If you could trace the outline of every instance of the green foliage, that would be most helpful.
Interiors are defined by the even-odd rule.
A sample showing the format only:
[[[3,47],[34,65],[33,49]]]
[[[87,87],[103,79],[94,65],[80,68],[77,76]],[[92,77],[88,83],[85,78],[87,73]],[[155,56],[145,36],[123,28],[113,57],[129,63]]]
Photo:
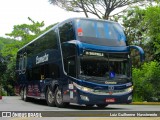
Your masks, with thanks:
[[[139,8],[139,7],[135,7],[127,11],[126,15],[124,16],[123,17],[123,25],[125,29],[125,31],[127,35],[127,39],[129,44],[141,45],[143,44],[145,39],[146,39],[145,32],[147,28],[146,27],[144,22],[143,22],[145,14],[145,10]]]
[[[7,95],[14,95],[14,86],[13,88],[15,81],[15,70],[16,60],[16,56],[18,49],[19,49],[26,44],[32,40],[45,31],[52,27],[52,26],[47,27],[45,30],[41,30],[41,29],[44,25],[44,22],[36,22],[32,20],[32,19],[28,17],[28,19],[31,23],[32,24],[27,24],[15,25],[13,31],[10,33],[5,35],[15,38],[13,39],[0,38],[0,50],[1,48],[0,54],[3,58],[5,62],[1,63],[0,64],[0,80],[3,85],[4,90],[7,91]],[[18,40],[15,40],[16,39]]]
[[[159,97],[160,91],[160,64],[158,62],[154,61],[153,61],[149,63],[144,63],[141,68],[133,68],[133,73],[132,71],[134,86],[134,101],[152,101],[152,98],[156,97],[157,98]]]
[[[2,91],[2,96],[7,96],[7,93],[4,91]]]
[[[14,38],[15,39],[16,39],[29,42],[31,40],[35,38],[35,36],[41,34],[42,32],[41,28],[44,26],[44,22],[43,21],[41,22],[37,22],[33,21],[29,16],[28,19],[31,23],[32,24],[27,24],[15,25],[13,29],[15,30],[11,31],[13,32],[5,35],[7,35]]]
[[[154,54],[154,58],[160,62],[160,31],[159,33],[160,29],[160,13],[159,15],[160,11],[160,2],[159,5],[155,6],[151,6],[146,9],[146,12],[145,19],[144,19],[146,23],[148,30],[147,32],[150,38],[152,44],[154,48],[153,50]]]
[[[11,44],[13,41],[13,39],[0,37],[0,50],[4,49],[2,48],[5,47],[6,44]]]
[[[132,44],[140,46],[144,49],[145,53],[145,61],[149,62],[150,61],[156,60],[160,62],[160,23],[160,17],[159,12],[160,14],[160,8],[158,4],[156,6],[152,6],[146,7],[146,9],[138,7],[131,8],[123,17],[123,26],[124,26],[127,37],[127,40],[129,45]],[[142,64],[138,62],[139,60],[137,56],[137,52],[133,51],[131,53],[133,60],[133,66],[140,67],[140,64]]]

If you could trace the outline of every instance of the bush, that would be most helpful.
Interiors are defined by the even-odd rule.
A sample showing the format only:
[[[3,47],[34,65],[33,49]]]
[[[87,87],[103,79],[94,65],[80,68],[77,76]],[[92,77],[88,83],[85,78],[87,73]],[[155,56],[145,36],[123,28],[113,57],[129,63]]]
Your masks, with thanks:
[[[154,61],[148,63],[144,63],[140,69],[135,68],[134,67],[132,72],[134,87],[134,96],[133,101],[153,101],[152,97],[153,98],[158,98],[159,100],[160,84],[160,66],[158,62]]]

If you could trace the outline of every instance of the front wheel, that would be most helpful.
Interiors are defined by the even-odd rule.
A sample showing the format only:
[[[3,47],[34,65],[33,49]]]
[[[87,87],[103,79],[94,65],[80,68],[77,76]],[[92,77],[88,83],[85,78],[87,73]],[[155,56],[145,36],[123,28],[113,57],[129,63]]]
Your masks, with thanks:
[[[86,104],[86,107],[90,107],[89,108],[94,106],[94,104]]]
[[[55,91],[55,104],[56,106],[61,108],[66,106],[68,103],[64,103],[63,100],[62,94],[61,90],[57,87]]]
[[[48,105],[52,107],[53,106],[55,106],[55,98],[53,92],[49,89],[51,88],[48,88],[46,94],[46,100]]]

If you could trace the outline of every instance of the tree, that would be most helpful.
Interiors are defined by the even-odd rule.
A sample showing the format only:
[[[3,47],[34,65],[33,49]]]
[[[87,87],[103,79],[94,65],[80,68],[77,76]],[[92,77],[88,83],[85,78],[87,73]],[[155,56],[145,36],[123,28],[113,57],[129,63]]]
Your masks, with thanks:
[[[139,7],[134,7],[127,11],[122,17],[122,24],[124,27],[125,32],[127,37],[127,41],[129,45],[135,45],[140,46],[144,49],[145,53],[145,61],[152,61],[153,59],[153,45],[151,41],[150,42],[150,37],[147,33],[148,29],[149,30],[144,19],[145,19],[146,11],[146,10]],[[138,51],[132,50],[131,54],[132,58],[132,62],[134,67],[138,67],[142,64],[139,61]]]
[[[134,52],[135,56],[134,55],[134,59],[132,59],[134,67],[135,66],[138,68],[133,68],[132,77],[133,75],[134,89],[134,101],[151,101],[154,99],[152,98],[157,98],[160,100],[159,96],[160,94],[160,78],[160,66],[159,62],[160,58],[158,55],[160,51],[159,52],[160,44],[160,39],[159,35],[160,35],[159,31],[160,29],[159,24],[160,18],[159,14],[160,10],[160,9],[159,5],[154,6],[150,6],[144,9],[138,7],[130,9],[123,17],[123,23],[129,44],[132,44],[140,46],[144,49],[146,58],[145,63],[140,66],[140,65],[137,66],[138,62],[137,63],[136,52]],[[158,61],[153,61],[156,59]]]
[[[144,49],[146,56],[145,54],[146,61],[151,61],[156,60],[160,62],[160,32],[159,34],[160,28],[160,15],[159,17],[160,10],[160,3],[155,6],[149,6],[145,9],[144,9],[137,7],[133,8],[135,9],[130,9],[123,17],[123,25],[127,36],[127,40],[129,44],[132,44],[140,46]],[[134,62],[137,63],[137,61]]]
[[[63,9],[68,10],[66,11],[80,12],[84,12],[85,16],[88,17],[88,13],[92,14],[96,16],[101,19],[109,19],[109,18],[111,14],[115,9],[120,8],[131,5],[140,3],[141,4],[146,4],[143,2],[148,2],[148,0],[49,0],[50,3],[58,6]]]
[[[133,70],[133,74],[134,90],[134,101],[152,101],[154,97],[155,98],[158,98],[160,102],[160,96],[159,98],[160,92],[160,64],[158,62],[154,61],[151,62],[147,63],[144,63],[141,68],[134,68]]]
[[[1,83],[3,84],[3,88],[7,91],[8,94],[6,95],[14,95],[14,84],[16,79],[15,76],[16,57],[17,51],[23,46],[32,40],[55,25],[56,24],[51,25],[47,27],[43,30],[42,29],[43,25],[44,27],[44,22],[36,22],[32,20],[32,19],[28,17],[29,21],[31,21],[31,24],[27,24],[15,25],[13,30],[11,33],[5,34],[11,37],[15,38],[16,39],[0,38],[0,56],[1,54],[4,60],[4,63],[2,64],[0,64],[0,80],[3,82],[0,82]]]
[[[5,64],[0,66],[1,74],[3,76],[0,76],[3,84],[3,88],[7,91],[8,95],[14,95],[14,91],[15,75],[16,57],[17,51],[23,46],[35,38],[43,32],[45,32],[44,31],[40,29],[44,26],[44,22],[36,22],[32,20],[32,19],[28,17],[28,20],[31,21],[31,24],[27,24],[15,25],[13,31],[11,33],[7,34],[5,35],[7,35],[14,38],[12,41],[13,42],[7,42],[10,44],[4,44],[4,42],[2,41],[0,42],[1,50],[2,51],[0,51],[3,57],[5,62],[4,62]],[[2,71],[2,66],[4,69],[4,65],[6,70],[4,71]]]
[[[147,33],[150,38],[150,42],[152,43],[153,49],[153,54],[154,52],[153,58],[160,62],[160,31],[159,33],[160,29],[160,14],[159,16],[160,10],[160,2],[159,4],[155,6],[151,6],[146,9],[146,11],[145,20],[144,18],[147,27],[148,29]]]
[[[16,39],[24,41],[29,41],[33,39],[33,37],[34,39],[36,34],[36,36],[38,35],[42,33],[42,32],[41,28],[44,27],[44,21],[40,22],[36,21],[38,22],[36,22],[29,17],[28,16],[28,20],[32,23],[31,24],[27,24],[15,25],[12,32],[5,35],[15,38],[13,39]]]

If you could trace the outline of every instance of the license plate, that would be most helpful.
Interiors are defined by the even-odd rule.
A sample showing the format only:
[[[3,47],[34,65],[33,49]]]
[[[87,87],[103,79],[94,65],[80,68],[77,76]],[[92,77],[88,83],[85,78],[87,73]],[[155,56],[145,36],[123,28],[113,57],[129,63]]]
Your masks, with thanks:
[[[108,98],[107,97],[106,102],[115,102],[115,99],[113,98]]]

